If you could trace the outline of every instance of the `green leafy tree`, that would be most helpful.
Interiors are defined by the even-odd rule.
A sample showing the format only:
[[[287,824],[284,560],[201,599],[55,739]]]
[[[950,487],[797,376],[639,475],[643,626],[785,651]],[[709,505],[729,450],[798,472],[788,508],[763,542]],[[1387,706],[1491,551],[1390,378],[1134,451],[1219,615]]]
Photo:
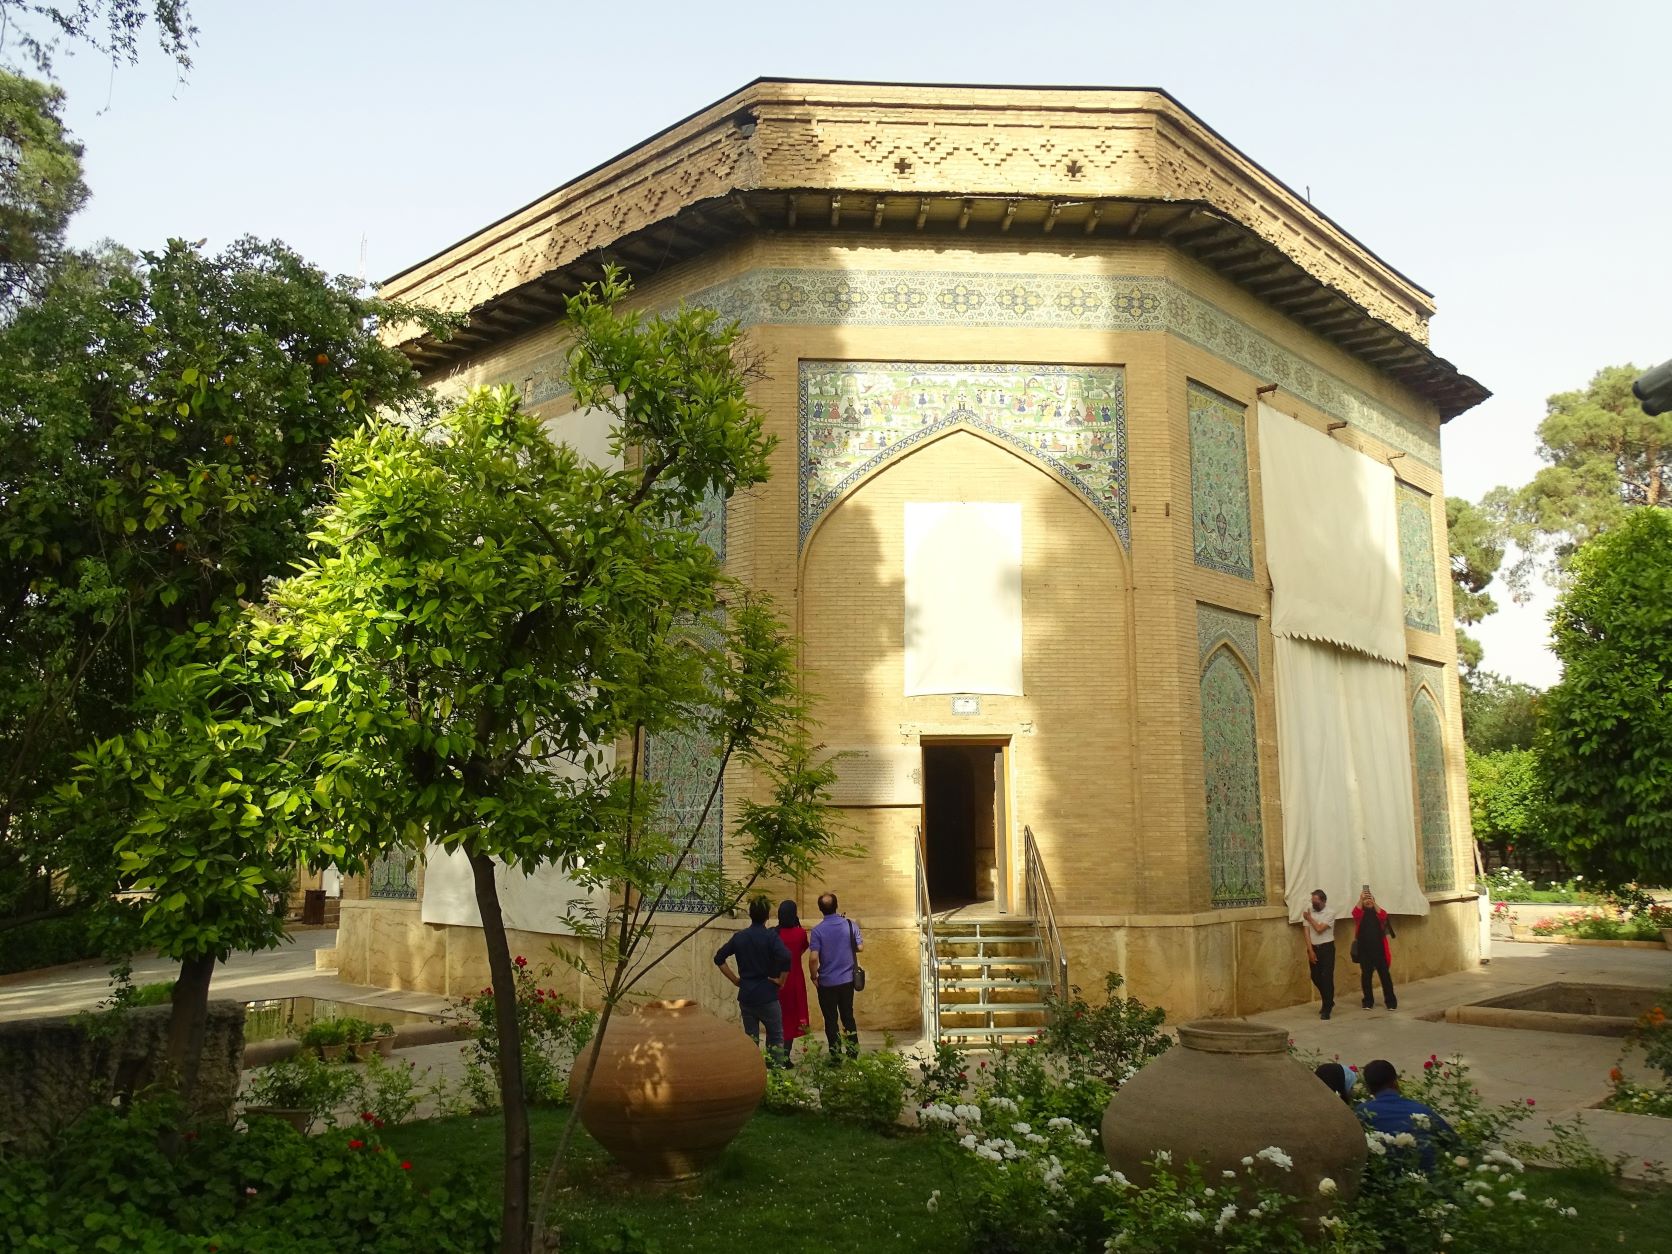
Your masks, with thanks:
[[[1630,882],[1659,885],[1672,883],[1672,676],[1672,514],[1660,509],[1639,509],[1578,550],[1572,561],[1572,581],[1552,614],[1554,648],[1564,667],[1562,680],[1544,694],[1541,705],[1540,766],[1551,839],[1572,864],[1615,884]]]
[[[1633,508],[1666,509],[1672,502],[1672,414],[1649,417],[1631,394],[1631,383],[1641,372],[1632,364],[1601,369],[1584,390],[1549,397],[1546,417],[1538,429],[1539,454],[1548,464],[1520,489],[1495,488],[1483,504],[1499,518],[1521,555],[1505,576],[1516,594],[1524,596],[1534,568],[1548,561],[1551,578],[1559,580],[1577,550],[1590,539],[1619,524]]]
[[[0,69],[0,318],[4,317],[23,299],[37,292],[58,261],[69,220],[85,202],[88,192],[82,177],[82,147],[69,138],[60,117],[64,94],[60,89]]]
[[[1485,511],[1463,498],[1446,497],[1448,543],[1460,669],[1465,679],[1480,666],[1483,654],[1481,644],[1462,629],[1479,623],[1497,611],[1496,603],[1486,590],[1498,573],[1504,554],[1504,544],[1497,524]]]
[[[1545,837],[1542,784],[1536,751],[1528,748],[1510,748],[1484,753],[1468,750],[1466,756],[1473,832],[1478,842],[1497,848],[1503,861],[1546,857],[1554,852]]]
[[[1467,747],[1477,753],[1490,754],[1506,750],[1531,748],[1537,737],[1541,693],[1536,688],[1489,671],[1475,670],[1462,690],[1462,719]]]
[[[159,47],[184,71],[191,67],[189,50],[198,32],[192,22],[186,0],[77,0],[71,4],[58,5],[32,0],[0,0],[0,56],[48,75],[52,70],[52,59],[66,41],[88,46],[108,58],[112,65],[138,63],[140,37],[148,26],[153,26]]]
[[[504,1138],[503,1250],[530,1247],[530,1152],[511,961],[494,868],[558,866],[576,878],[626,894],[610,914],[620,938],[669,895],[718,890],[722,873],[693,859],[696,836],[658,822],[658,796],[641,771],[643,736],[693,726],[724,746],[715,767],[754,766],[759,792],[739,807],[732,834],[741,858],[769,875],[805,869],[829,840],[817,794],[829,775],[811,769],[795,735],[802,714],[793,679],[793,649],[766,605],[730,582],[700,534],[703,501],[763,481],[770,447],[734,356],[737,332],[701,309],[647,319],[613,310],[626,289],[613,274],[569,303],[575,337],[568,368],[578,404],[604,403],[618,417],[618,444],[632,459],[626,470],[587,465],[520,410],[511,389],[476,393],[433,425],[376,422],[337,445],[337,494],[317,529],[314,559],[273,592],[274,633],[311,674],[292,714],[309,720],[324,755],[315,791],[342,816],[339,828],[363,856],[389,840],[464,852],[471,868],[496,999]],[[610,766],[604,746],[618,746],[626,766]]]
[[[0,909],[19,924],[82,900],[103,901],[118,874],[113,851],[136,816],[115,806],[88,807],[67,816],[44,804],[72,774],[79,749],[128,732],[156,713],[141,703],[144,676],[202,656],[204,630],[225,642],[240,600],[258,597],[264,582],[293,568],[325,494],[326,453],[331,443],[381,407],[418,405],[426,395],[406,358],[378,339],[379,320],[426,315],[360,296],[352,280],[329,278],[280,244],[245,240],[213,258],[177,241],[160,253],[70,267],[0,332],[0,645]]]
[[[235,951],[273,948],[285,940],[283,921],[288,886],[298,862],[349,861],[346,849],[331,843],[330,829],[313,821],[319,800],[307,783],[313,765],[307,735],[295,732],[284,717],[294,685],[281,659],[251,644],[246,630],[234,627],[231,647],[218,629],[205,623],[197,642],[208,661],[188,660],[143,680],[134,712],[141,717],[132,731],[100,742],[79,754],[77,775],[59,789],[59,804],[70,813],[92,808],[129,817],[127,829],[114,842],[118,874],[141,896],[136,941],[182,964],[173,986],[169,1060],[188,1106],[194,1097],[206,1029],[208,992],[215,965]]]

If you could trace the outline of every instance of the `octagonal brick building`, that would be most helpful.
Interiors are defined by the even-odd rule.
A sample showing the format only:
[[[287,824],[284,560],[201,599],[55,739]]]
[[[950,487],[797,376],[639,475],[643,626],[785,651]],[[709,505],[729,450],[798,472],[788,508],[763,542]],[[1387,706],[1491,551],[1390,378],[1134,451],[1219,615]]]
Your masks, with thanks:
[[[778,440],[770,483],[713,506],[712,539],[733,575],[772,595],[797,632],[822,742],[844,752],[832,798],[861,857],[829,865],[821,882],[769,887],[814,916],[813,897],[831,887],[868,937],[860,1026],[988,1039],[1027,1032],[1039,990],[1062,978],[1100,993],[1107,970],[1175,1018],[1250,1013],[1308,999],[1298,912],[1315,886],[1345,908],[1367,880],[1397,920],[1395,974],[1403,981],[1471,966],[1479,949],[1445,527],[1440,427],[1489,394],[1427,347],[1433,298],[1161,90],[919,86],[760,79],[384,283],[382,294],[470,315],[461,335],[403,345],[438,391],[510,382],[559,437],[607,457],[607,431],[571,405],[562,380],[562,300],[615,263],[631,274],[644,309],[701,303],[740,323],[763,372],[751,391]],[[487,983],[482,939],[455,868],[385,862],[344,891],[337,960],[344,979],[462,995]],[[510,911],[521,953],[560,943],[563,885],[554,875],[518,887]],[[727,920],[667,964],[659,987],[735,1010],[709,959]],[[706,746],[673,737],[646,750],[671,805]],[[756,783],[735,770],[724,781],[727,817]],[[726,857],[725,824],[715,822],[703,856]]]

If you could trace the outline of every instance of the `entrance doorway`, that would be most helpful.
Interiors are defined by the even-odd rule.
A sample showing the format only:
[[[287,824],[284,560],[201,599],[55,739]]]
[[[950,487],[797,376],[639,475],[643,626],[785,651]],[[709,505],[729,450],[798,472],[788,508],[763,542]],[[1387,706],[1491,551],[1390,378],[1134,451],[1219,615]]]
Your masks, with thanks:
[[[939,741],[923,743],[923,832],[925,871],[932,910],[939,912],[988,902],[999,911],[1007,909],[1005,852],[1004,745],[996,742]]]

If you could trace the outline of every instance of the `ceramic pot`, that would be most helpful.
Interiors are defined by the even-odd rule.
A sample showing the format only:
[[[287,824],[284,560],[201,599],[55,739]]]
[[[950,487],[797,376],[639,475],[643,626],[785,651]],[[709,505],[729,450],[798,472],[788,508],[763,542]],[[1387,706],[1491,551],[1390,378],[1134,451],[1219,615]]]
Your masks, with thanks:
[[[1289,1056],[1285,1030],[1234,1018],[1188,1022],[1178,1027],[1179,1045],[1139,1070],[1111,1099],[1102,1122],[1103,1145],[1108,1162],[1138,1185],[1151,1179],[1150,1161],[1160,1149],[1171,1153],[1174,1173],[1192,1160],[1217,1187],[1224,1170],[1247,1182],[1243,1159],[1271,1146],[1282,1150],[1294,1163],[1288,1171],[1257,1159],[1258,1180],[1300,1199],[1299,1214],[1311,1220],[1327,1212],[1336,1200],[1356,1196],[1368,1150],[1363,1129],[1349,1107],[1306,1067]],[[1337,1197],[1323,1198],[1317,1188],[1324,1177],[1335,1181]]]
[[[725,1023],[692,1000],[650,1002],[629,1013],[616,1012],[607,1026],[598,1065],[581,1111],[582,1124],[613,1157],[633,1174],[667,1180],[693,1176],[722,1152],[753,1114],[766,1090],[766,1071],[761,1053],[737,1025]],[[571,1075],[571,1090],[577,1088],[593,1046],[589,1043],[579,1053]]]

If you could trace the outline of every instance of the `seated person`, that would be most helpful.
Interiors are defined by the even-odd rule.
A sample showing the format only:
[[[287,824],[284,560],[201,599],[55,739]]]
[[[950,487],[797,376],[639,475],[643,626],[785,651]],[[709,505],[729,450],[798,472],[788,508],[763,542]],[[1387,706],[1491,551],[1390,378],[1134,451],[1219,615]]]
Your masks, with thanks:
[[[1401,1096],[1397,1071],[1389,1061],[1378,1059],[1367,1064],[1360,1073],[1365,1088],[1372,1096],[1355,1107],[1355,1114],[1367,1128],[1391,1137],[1411,1136],[1413,1140],[1407,1147],[1415,1150],[1423,1172],[1431,1172],[1434,1166],[1437,1148],[1457,1146],[1460,1139],[1446,1120],[1426,1104]]]
[[[1315,1075],[1347,1104],[1351,1105],[1355,1082],[1339,1062],[1326,1062],[1315,1068]]]

